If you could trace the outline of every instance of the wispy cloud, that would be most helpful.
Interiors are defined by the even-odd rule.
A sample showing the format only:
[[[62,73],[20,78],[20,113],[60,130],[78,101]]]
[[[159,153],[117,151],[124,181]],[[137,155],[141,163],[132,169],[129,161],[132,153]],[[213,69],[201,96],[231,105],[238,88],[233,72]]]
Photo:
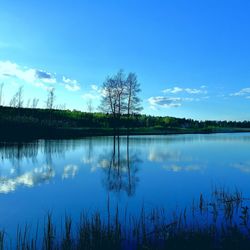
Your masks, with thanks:
[[[199,171],[203,168],[200,166],[196,165],[184,166],[173,165],[169,166],[164,166],[163,169],[164,169],[171,172],[184,172],[182,171],[188,172],[195,171]]]
[[[241,171],[242,172],[250,174],[250,163],[249,161],[247,162],[243,162],[231,164],[232,167]]]
[[[93,84],[92,83],[91,88],[92,90],[97,91],[99,90],[99,87],[97,85]]]
[[[183,89],[179,87],[174,87],[172,88],[165,89],[161,92],[166,93],[170,93],[175,94],[183,91]]]
[[[162,93],[166,94],[164,96],[160,96],[150,97],[148,100],[151,109],[156,109],[160,107],[167,108],[175,107],[179,107],[182,106],[183,102],[197,102],[202,100],[209,99],[209,97],[210,96],[204,95],[208,93],[207,88],[207,86],[203,85],[199,87],[201,88],[183,88],[176,86],[175,87],[162,90]]]
[[[161,107],[166,108],[170,108],[174,107],[174,108],[182,106],[183,102],[198,102],[207,99],[209,99],[209,96],[195,97],[197,98],[191,97],[173,97],[161,96],[157,96],[155,97],[150,97],[148,100],[151,109],[155,109]]]
[[[57,76],[55,73],[51,73],[43,70],[33,68],[23,67],[17,64],[10,61],[0,61],[0,79],[13,79],[18,80],[24,83],[28,83],[36,87],[38,87],[47,90],[49,89],[56,84],[62,84],[65,88],[66,90],[71,91],[76,91],[80,90],[80,84],[75,80],[73,80],[64,76],[62,77]]]
[[[103,92],[102,88],[99,87],[95,84],[91,84],[91,88],[90,91],[83,94],[82,93],[82,98],[85,99],[89,100],[90,99],[92,100],[97,99],[101,97],[103,93],[101,92]]]
[[[81,89],[80,86],[80,85],[76,80],[68,78],[64,76],[63,76],[62,80],[66,89],[70,91],[79,91]]]
[[[244,88],[237,92],[229,94],[231,95],[229,96],[245,96],[250,94],[250,87],[248,88]]]
[[[9,78],[19,80],[25,83],[28,83],[40,88],[47,89],[52,86],[49,85],[56,83],[56,79],[55,75],[52,74],[45,71],[32,68],[22,67],[15,63],[8,61],[0,61],[0,78],[4,79]]]
[[[199,88],[182,88],[177,86],[172,88],[164,89],[162,92],[165,94],[173,94],[182,93],[193,94],[197,95],[198,94],[207,94],[206,86],[204,85],[203,85]]]
[[[177,107],[181,106],[181,98],[166,97],[162,96],[157,96],[155,97],[150,97],[148,100],[149,103],[151,108],[162,107],[166,108],[173,107]]]
[[[63,172],[62,179],[73,178],[75,177],[79,170],[79,167],[77,165],[73,165],[72,164],[65,166]]]

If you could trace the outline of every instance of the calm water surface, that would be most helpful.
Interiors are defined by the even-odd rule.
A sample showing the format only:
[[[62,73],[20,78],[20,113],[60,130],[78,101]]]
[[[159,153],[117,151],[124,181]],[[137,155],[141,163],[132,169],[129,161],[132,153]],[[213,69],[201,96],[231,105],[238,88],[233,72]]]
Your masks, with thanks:
[[[15,144],[5,143],[0,143],[0,227],[14,233],[17,224],[32,223],[42,220],[47,211],[52,211],[57,221],[66,213],[78,219],[80,214],[83,210],[90,212],[97,210],[105,213],[107,209],[107,200],[109,199],[112,206],[126,207],[133,213],[137,214],[143,203],[146,208],[163,207],[173,209],[190,204],[193,198],[198,198],[200,193],[209,194],[213,185],[223,186],[232,188],[238,187],[246,196],[250,197],[250,133],[238,134],[183,135],[159,136],[135,136],[115,138],[109,137],[90,138],[74,140],[40,140],[36,142]]]

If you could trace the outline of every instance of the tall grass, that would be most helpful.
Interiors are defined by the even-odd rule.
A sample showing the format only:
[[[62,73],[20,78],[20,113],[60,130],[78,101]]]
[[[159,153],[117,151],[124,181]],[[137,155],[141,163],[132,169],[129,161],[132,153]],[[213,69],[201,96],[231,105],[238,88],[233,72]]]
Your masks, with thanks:
[[[51,213],[47,214],[43,226],[36,225],[34,230],[31,226],[18,227],[16,237],[12,242],[15,242],[14,248],[9,242],[4,231],[0,231],[0,250],[5,249],[32,250],[76,250],[85,249],[89,250],[102,249],[179,249],[183,250],[188,249],[202,249],[206,250],[213,249],[225,249],[229,250],[246,249],[250,249],[250,234],[249,211],[248,207],[249,203],[248,199],[243,198],[242,194],[239,190],[229,191],[224,188],[220,188],[214,187],[210,197],[208,198],[201,193],[197,201],[193,201],[192,206],[187,207],[182,210],[171,213],[164,209],[153,209],[149,211],[142,205],[139,216],[128,215],[127,209],[121,210],[117,207],[112,215],[110,213],[110,205],[108,201],[108,212],[107,216],[102,216],[99,211],[90,215],[82,213],[78,222],[74,223],[71,217],[67,215],[63,220],[61,234],[58,226],[53,221],[53,217]]]

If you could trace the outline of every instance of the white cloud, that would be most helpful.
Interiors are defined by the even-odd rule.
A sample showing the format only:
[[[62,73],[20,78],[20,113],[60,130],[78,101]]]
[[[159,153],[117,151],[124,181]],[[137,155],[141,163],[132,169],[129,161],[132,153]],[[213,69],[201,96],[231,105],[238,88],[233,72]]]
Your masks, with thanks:
[[[91,88],[94,92],[95,91],[99,92],[99,87],[97,85],[93,84],[92,83]]]
[[[168,108],[171,107],[177,107],[181,106],[181,98],[176,98],[160,96],[155,96],[157,97],[150,97],[148,100],[149,103],[151,107],[158,107],[156,106]]]
[[[37,87],[41,88],[45,90],[49,90],[48,85],[47,87],[44,83],[40,82],[34,82],[33,85]]]
[[[195,88],[185,88],[175,87],[166,89],[165,88],[162,92],[166,94],[174,94],[179,93],[183,92],[181,93],[194,94],[206,94],[207,92],[207,90],[205,90],[206,86],[204,85],[202,85],[199,89]]]
[[[234,93],[229,94],[231,95],[229,96],[244,96],[250,94],[250,88],[244,88],[239,91]]]
[[[183,171],[187,172],[194,171],[199,171],[203,168],[200,166],[196,165],[184,166],[173,165],[169,166],[164,166],[163,169],[164,169],[171,172],[179,172]]]
[[[16,190],[18,186],[23,186],[32,187],[48,181],[54,177],[55,173],[53,169],[49,166],[45,165],[40,168],[36,168],[33,170],[29,172],[27,172],[22,175],[18,176],[14,178],[9,178],[1,177],[0,180],[0,193],[8,193]]]
[[[0,79],[7,79],[5,78],[15,79],[31,84],[36,87],[43,88],[41,89],[47,90],[51,88],[54,84],[58,83],[62,83],[65,88],[66,89],[70,91],[79,91],[80,87],[79,83],[75,80],[68,78],[64,76],[62,78],[56,77],[56,74],[50,73],[46,71],[38,69],[23,67],[15,63],[8,61],[0,61]]]
[[[148,100],[151,109],[156,109],[156,107],[180,107],[182,104],[182,102],[186,102],[201,101],[202,99],[206,99],[209,97],[199,96],[198,98],[190,97],[185,97],[181,96],[183,97],[173,97],[162,96],[150,97]],[[172,88],[164,89],[162,92],[165,94],[184,94],[194,95],[203,94],[203,95],[207,93],[206,87],[207,86],[203,85],[199,88],[183,88],[176,86]]]
[[[63,79],[62,79],[64,83],[75,84],[77,84],[77,81],[69,78],[67,78],[64,76],[63,75]]]
[[[185,88],[187,89],[183,90],[189,94],[199,94],[204,93],[204,90],[198,89]]]
[[[48,89],[47,83],[48,84],[52,84],[56,83],[56,79],[54,75],[50,73],[41,70],[19,66],[18,64],[10,62],[11,61],[0,61],[0,78],[4,79],[9,78],[14,79],[12,78],[17,79],[33,85],[33,86],[40,87],[44,89]]]
[[[190,97],[186,97],[182,98],[181,97],[182,101],[194,102],[194,101],[198,102],[204,100],[206,100],[210,98],[210,96],[202,96],[200,97],[196,98]]]
[[[64,167],[64,169],[62,177],[64,179],[70,178],[74,178],[78,172],[79,168],[77,165],[68,165]]]
[[[183,89],[179,87],[175,87],[171,88],[165,89],[161,92],[166,93],[172,93],[173,94],[178,93],[183,91]]]
[[[241,171],[242,172],[246,173],[250,173],[250,162],[240,162],[242,163],[237,163],[231,164],[231,166]]]
[[[73,79],[67,78],[64,76],[63,76],[62,80],[66,89],[70,91],[78,91],[80,90],[80,86],[78,82],[77,81]]]
[[[16,64],[9,61],[0,61],[0,76],[1,78],[10,77],[14,77],[28,82],[31,83],[36,79],[36,73],[34,69],[22,69]]]
[[[189,102],[201,100],[198,98],[193,98],[185,97],[187,98],[182,98],[182,100],[187,101],[191,101]]]
[[[149,161],[156,162],[160,162],[173,161],[178,162],[182,159],[183,161],[183,156],[182,156],[180,151],[171,151],[168,149],[164,149],[154,148],[153,146],[149,152],[148,159]]]
[[[102,88],[101,88],[94,84],[92,84],[91,86],[90,84],[91,90],[88,92],[84,93],[81,97],[84,99],[92,99],[92,100],[100,98],[103,94],[103,92]]]
[[[65,88],[70,91],[79,91],[80,90],[80,86],[77,84],[65,84]]]
[[[182,106],[182,103],[185,102],[198,102],[202,100],[209,99],[209,96],[202,96],[198,98],[188,97],[172,97],[160,96],[157,96],[153,97],[147,98],[151,109],[156,110],[158,106],[159,107],[169,108],[174,107],[178,107]]]
[[[102,88],[94,84],[92,84],[91,87],[91,93],[93,93],[97,94],[98,92],[98,96],[105,96],[105,90]]]

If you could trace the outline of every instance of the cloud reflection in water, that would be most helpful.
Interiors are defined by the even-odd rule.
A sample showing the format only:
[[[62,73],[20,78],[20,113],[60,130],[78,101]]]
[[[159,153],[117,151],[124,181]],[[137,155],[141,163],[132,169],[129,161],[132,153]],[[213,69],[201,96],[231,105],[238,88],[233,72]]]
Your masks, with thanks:
[[[46,182],[53,178],[55,175],[55,171],[49,166],[45,165],[39,168],[35,168],[31,171],[25,173],[21,175],[14,178],[12,178],[0,177],[0,193],[7,193],[15,191],[19,186],[23,186],[32,187]]]

